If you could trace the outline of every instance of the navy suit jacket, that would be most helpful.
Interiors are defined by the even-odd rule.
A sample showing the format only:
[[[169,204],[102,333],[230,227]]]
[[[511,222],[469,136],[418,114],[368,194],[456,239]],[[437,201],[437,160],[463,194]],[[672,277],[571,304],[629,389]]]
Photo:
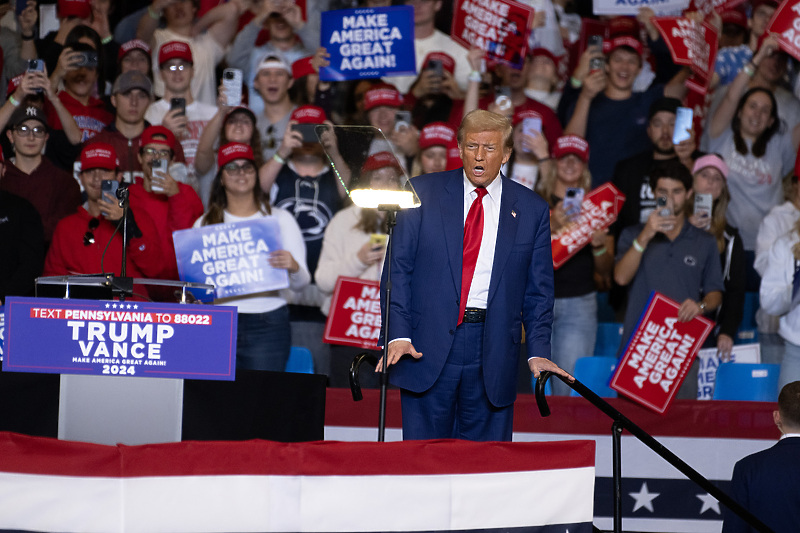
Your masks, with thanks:
[[[734,467],[731,485],[731,497],[746,508],[776,533],[796,533],[800,531],[800,437],[791,437],[780,440],[772,447],[739,460]],[[754,533],[757,531],[750,527],[726,508],[723,508],[723,533]]]
[[[416,349],[424,355],[419,360],[404,356],[390,371],[391,382],[398,387],[415,392],[424,392],[434,384],[443,368],[451,348],[457,324],[460,298],[464,223],[464,200],[463,169],[424,175],[410,180],[421,201],[421,207],[399,212],[393,238],[391,265],[392,291],[388,339],[409,338]],[[516,397],[516,386],[522,327],[524,323],[528,356],[550,357],[554,288],[548,205],[536,193],[502,175],[502,191],[496,247],[488,296],[483,348],[483,376],[488,399],[496,408],[512,404]],[[385,298],[386,268],[385,264],[382,285],[382,299]]]

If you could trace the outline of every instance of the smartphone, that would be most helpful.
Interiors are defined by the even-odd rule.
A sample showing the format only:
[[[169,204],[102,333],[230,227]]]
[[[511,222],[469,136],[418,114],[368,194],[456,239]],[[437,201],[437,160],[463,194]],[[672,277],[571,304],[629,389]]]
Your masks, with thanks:
[[[604,67],[605,62],[603,58],[599,57],[596,57],[591,59],[589,65],[590,69],[590,73],[598,70],[602,70]]]
[[[173,97],[170,101],[170,111],[177,109],[181,110],[181,115],[185,115],[186,103],[185,98],[181,97]]]
[[[27,61],[27,72],[43,72],[45,67],[44,61],[40,59],[32,59]],[[44,90],[41,87],[33,89],[33,92],[40,93]]]
[[[319,141],[315,131],[317,124],[293,124],[291,127],[292,131],[296,131],[301,134],[303,143],[318,143]]]
[[[74,63],[75,66],[80,67],[93,68],[97,68],[99,61],[97,52],[91,51],[86,51],[77,53],[78,61]]]
[[[698,218],[707,220],[706,228],[710,226],[710,224],[713,206],[713,199],[711,193],[698,194],[697,192],[694,196],[694,215]]]
[[[657,208],[659,215],[664,216],[672,216],[673,214],[672,209],[668,206],[668,202],[666,197],[661,196],[657,198],[656,203]]]
[[[495,105],[503,111],[508,111],[512,106],[511,95],[511,91],[510,87],[501,86],[503,87],[495,87]]]
[[[673,134],[673,144],[678,144],[682,141],[690,138],[692,134],[687,130],[691,130],[693,125],[693,110],[690,108],[682,107],[678,107],[676,111],[676,117]]]
[[[522,134],[529,136],[534,136],[534,133],[541,133],[542,129],[542,119],[538,117],[529,117],[523,119],[522,124]],[[523,146],[523,151],[529,152],[531,151]]]
[[[395,123],[394,130],[398,131],[402,128],[408,128],[411,124],[412,116],[410,111],[397,111],[395,115]]]
[[[119,187],[119,182],[115,180],[102,180],[101,185],[101,190],[103,197],[107,197],[113,199],[114,202],[117,198],[116,194]]]
[[[602,51],[603,44],[603,40],[604,40],[602,35],[590,35],[587,39],[587,47],[595,47]]]
[[[29,72],[37,71],[44,72],[44,61],[40,59],[32,59],[28,60],[27,69]]]
[[[228,68],[223,71],[223,84],[225,91],[228,106],[233,107],[241,105],[242,97],[242,85],[243,75],[242,70],[238,69]]]
[[[370,236],[370,245],[372,248],[374,250],[385,247],[387,241],[388,235],[381,233],[371,233]]]
[[[441,60],[436,59],[432,59],[427,62],[426,70],[433,70],[436,76],[443,77],[443,64]]]
[[[575,220],[580,215],[581,209],[581,205],[583,201],[585,191],[581,188],[575,188],[569,187],[566,191],[565,197],[563,203],[564,210],[567,216],[571,220]]]
[[[163,180],[167,173],[168,162],[164,159],[157,159],[152,161],[151,166],[151,188],[153,192],[160,193],[166,192],[163,186]]]

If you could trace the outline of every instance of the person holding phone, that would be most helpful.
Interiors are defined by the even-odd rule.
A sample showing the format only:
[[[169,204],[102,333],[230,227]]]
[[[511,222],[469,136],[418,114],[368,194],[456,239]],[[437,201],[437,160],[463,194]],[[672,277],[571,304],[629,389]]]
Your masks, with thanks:
[[[314,279],[324,299],[320,307],[325,316],[329,315],[331,299],[338,278],[342,276],[375,281],[380,280],[386,248],[387,225],[384,212],[373,209],[363,209],[352,204],[338,212],[326,228]],[[391,152],[380,152],[370,156],[362,167],[359,182],[374,189],[399,189],[404,170]],[[349,387],[348,370],[354,356],[364,350],[332,345],[329,377],[329,387]],[[364,372],[361,385],[376,386],[378,380]]]
[[[675,159],[656,163],[651,173],[651,187],[657,198],[663,198],[665,206],[654,210],[645,223],[623,229],[618,240],[614,279],[620,286],[630,286],[628,303],[624,319],[621,353],[634,330],[649,299],[652,291],[656,291],[680,304],[676,318],[684,323],[700,315],[710,315],[721,305],[724,287],[716,239],[712,235],[688,222],[687,209],[691,210],[689,200],[693,184],[693,176],[685,166]],[[698,362],[694,362],[677,394],[677,398],[696,399]]]
[[[192,187],[175,179],[173,175],[176,168],[175,156],[179,146],[172,132],[163,126],[148,126],[139,139],[138,158],[139,164],[142,169],[142,176],[129,186],[131,208],[137,215],[148,216],[154,221],[160,245],[164,255],[164,267],[160,278],[178,280],[178,272],[172,237],[173,232],[191,227],[194,221],[204,213],[204,207],[198,195]]]
[[[728,166],[717,154],[708,154],[697,159],[693,171],[692,198],[687,206],[690,210],[689,223],[714,235],[719,253],[725,288],[721,305],[715,316],[716,325],[705,347],[716,346],[720,357],[724,362],[729,360],[738,329],[743,317],[745,292],[745,260],[743,243],[737,229],[727,223],[726,212],[730,197],[727,186]]]
[[[217,107],[195,99],[193,94],[192,83],[194,76],[194,58],[190,45],[181,41],[171,41],[163,45],[159,50],[158,61],[160,72],[164,85],[164,96],[150,105],[144,117],[151,125],[163,125],[171,131],[182,147],[187,167],[187,176],[183,181],[195,187],[202,200],[207,203],[214,172],[197,173],[194,164],[199,140],[206,125],[217,112]]]
[[[524,109],[516,111],[512,119],[513,131],[514,150],[508,162],[503,168],[503,172],[514,181],[523,185],[532,190],[536,190],[536,185],[541,172],[545,171],[549,161],[549,145],[547,139],[542,132],[543,126],[542,116],[532,110]]]
[[[597,325],[597,296],[595,285],[595,277],[609,281],[614,262],[613,257],[614,241],[606,229],[593,232],[591,242],[554,272],[554,292],[553,327],[551,343],[552,360],[560,367],[570,373],[574,372],[575,361],[580,357],[593,355]],[[549,165],[541,175],[535,190],[547,201],[551,209],[550,230],[553,236],[581,223],[579,218],[583,196],[590,191],[591,177],[588,169],[589,147],[585,139],[572,135],[559,137],[553,149],[554,163]],[[568,395],[571,389],[558,379],[552,382],[554,394]],[[569,212],[577,213],[570,217]]]
[[[271,251],[268,263],[274,268],[287,270],[289,275],[289,291],[273,291],[215,300],[217,304],[237,306],[238,311],[236,362],[237,369],[283,371],[289,356],[292,340],[290,332],[289,315],[285,295],[290,292],[302,290],[310,281],[310,275],[306,267],[305,248],[301,232],[293,216],[284,210],[270,205],[269,199],[260,186],[251,146],[239,143],[228,143],[219,149],[217,158],[220,167],[213,181],[208,211],[194,223],[194,227],[251,220],[269,219],[276,220],[279,227],[283,249]]]
[[[104,182],[119,182],[121,177],[114,147],[108,144],[96,142],[83,148],[80,158],[81,168],[80,179],[86,193],[87,200],[77,211],[61,220],[57,226],[45,261],[44,275],[65,275],[110,273],[121,275],[124,224],[123,217],[127,216],[127,250],[126,275],[135,278],[158,278],[162,270],[164,254],[160,248],[154,223],[148,216],[134,216],[133,210],[128,209],[127,213],[120,207],[118,198],[103,192]],[[133,287],[134,299],[149,300],[148,288],[137,284]]]

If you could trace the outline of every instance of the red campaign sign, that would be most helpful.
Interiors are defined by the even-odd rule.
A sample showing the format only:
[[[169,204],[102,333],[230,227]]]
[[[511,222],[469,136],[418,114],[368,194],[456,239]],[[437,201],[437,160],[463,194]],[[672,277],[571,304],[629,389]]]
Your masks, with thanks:
[[[688,66],[692,69],[692,75],[686,83],[690,89],[703,94],[707,92],[714,70],[718,46],[718,33],[715,27],[706,22],[699,24],[692,20],[684,17],[661,17],[651,19],[654,24],[670,49],[671,57],[676,64]]]
[[[775,34],[779,44],[784,51],[796,59],[800,60],[800,0],[790,0],[782,3],[775,11],[766,31],[769,33]]]
[[[613,184],[606,183],[592,191],[584,198],[581,207],[581,212],[577,220],[564,231],[551,235],[551,243],[554,269],[558,269],[589,242],[593,233],[608,227],[615,221],[625,198]]]
[[[502,61],[520,69],[527,54],[530,31],[532,25],[534,10],[530,6],[508,0],[456,0],[450,36],[457,42],[468,49],[475,46],[486,51],[488,60]]]
[[[680,304],[654,291],[627,345],[623,356],[610,382],[611,388],[662,415],[668,408],[681,385],[698,351],[714,326],[713,322],[699,315],[689,322],[678,322],[677,315]]]
[[[713,11],[720,13],[732,10],[747,0],[692,0],[686,12],[699,12],[704,17]]]
[[[329,314],[324,333],[323,341],[330,344],[344,345],[374,350],[378,349],[377,344],[381,326],[380,293],[380,282],[342,276],[338,278],[332,298]]]

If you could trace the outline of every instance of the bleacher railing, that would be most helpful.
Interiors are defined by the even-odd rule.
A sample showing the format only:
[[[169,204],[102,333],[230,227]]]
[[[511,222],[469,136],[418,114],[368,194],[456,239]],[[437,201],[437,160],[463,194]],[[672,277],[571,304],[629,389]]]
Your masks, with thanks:
[[[622,533],[622,476],[621,437],[623,431],[627,431],[632,435],[705,491],[727,507],[752,527],[763,533],[775,533],[770,528],[722,490],[716,486],[641,428],[626,417],[619,411],[579,381],[570,382],[560,375],[547,371],[541,373],[535,384],[535,397],[541,416],[546,417],[551,414],[545,393],[545,384],[550,377],[557,377],[613,420],[611,428],[612,438],[613,472],[613,500],[614,504],[613,523],[615,533]]]

